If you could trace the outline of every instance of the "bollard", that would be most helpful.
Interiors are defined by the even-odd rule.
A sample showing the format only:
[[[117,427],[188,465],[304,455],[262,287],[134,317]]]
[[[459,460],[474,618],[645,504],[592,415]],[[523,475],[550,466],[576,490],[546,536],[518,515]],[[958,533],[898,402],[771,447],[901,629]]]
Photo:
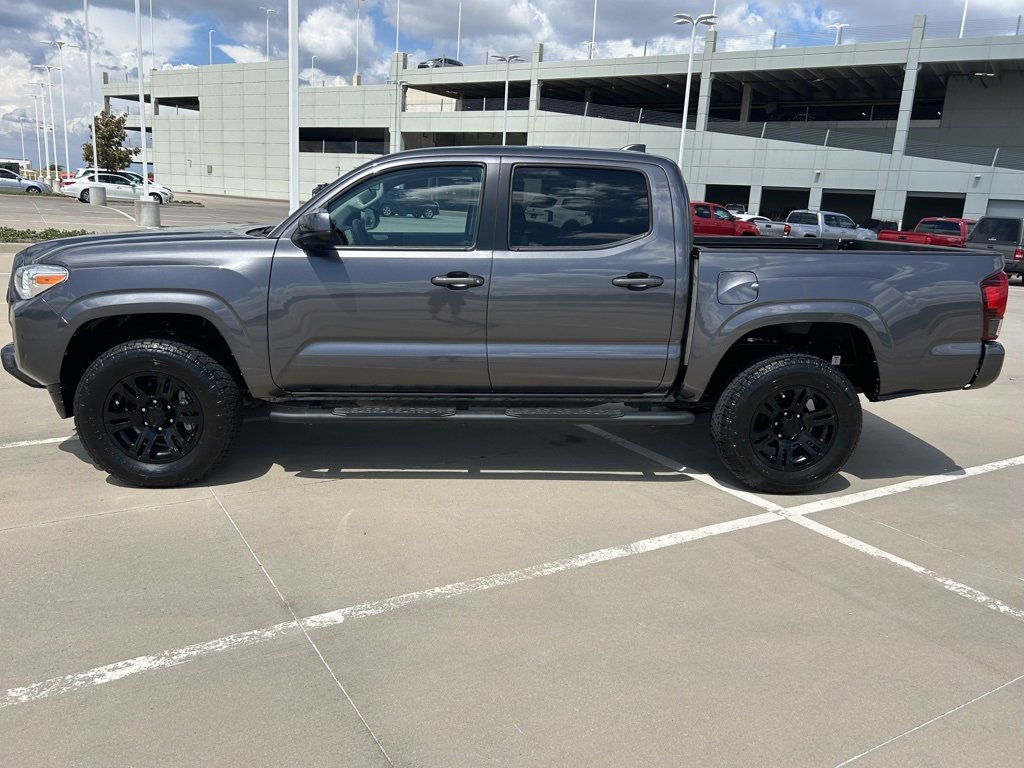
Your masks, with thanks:
[[[160,227],[160,204],[155,201],[148,199],[136,199],[134,203],[136,225],[142,227]]]
[[[89,197],[89,202],[91,205],[102,206],[106,206],[107,202],[106,193],[106,188],[102,186],[88,186]]]

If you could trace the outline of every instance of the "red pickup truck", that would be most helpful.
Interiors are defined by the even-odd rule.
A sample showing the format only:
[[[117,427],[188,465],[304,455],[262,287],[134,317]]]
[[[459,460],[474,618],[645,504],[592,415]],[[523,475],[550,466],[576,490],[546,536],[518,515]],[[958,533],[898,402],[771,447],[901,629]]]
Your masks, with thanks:
[[[754,236],[761,235],[758,227],[751,223],[737,219],[722,205],[700,201],[690,201],[694,235],[747,236]]]
[[[878,240],[898,241],[919,244],[955,247],[965,247],[967,237],[973,228],[976,222],[972,220],[959,218],[928,217],[920,220],[914,231],[881,230],[878,234]]]

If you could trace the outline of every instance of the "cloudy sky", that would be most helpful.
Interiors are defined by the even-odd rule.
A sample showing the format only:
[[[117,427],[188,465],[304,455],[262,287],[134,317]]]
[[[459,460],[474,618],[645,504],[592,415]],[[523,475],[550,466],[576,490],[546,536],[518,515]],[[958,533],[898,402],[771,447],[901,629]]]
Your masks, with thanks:
[[[670,24],[674,12],[709,12],[716,3],[721,40],[741,41],[776,30],[780,35],[821,34],[828,22],[848,22],[847,37],[882,26],[909,26],[914,13],[927,12],[931,21],[959,22],[965,0],[754,0],[640,0],[633,2],[597,0],[596,56],[681,52],[682,30]],[[266,15],[260,4],[275,9],[270,28],[271,58],[285,58],[287,0],[152,0],[154,45],[150,45],[149,0],[142,0],[145,68],[188,67],[209,62],[209,30],[213,30],[213,63],[260,61],[265,57]],[[21,158],[21,133],[24,129],[26,156],[37,158],[32,95],[42,90],[31,81],[45,80],[46,72],[33,65],[57,64],[56,48],[37,41],[62,40],[84,45],[83,0],[0,0],[0,158]],[[593,18],[595,0],[463,0],[460,57],[468,64],[483,64],[489,51],[517,52],[528,56],[534,42],[543,42],[553,57],[585,56]],[[383,81],[395,46],[397,5],[400,1],[400,47],[416,61],[436,55],[455,55],[460,0],[360,0],[360,69],[366,82]],[[300,78],[335,84],[348,82],[355,68],[357,0],[299,0]],[[103,70],[121,79],[136,70],[134,0],[89,0],[95,80]],[[80,145],[86,140],[90,104],[85,53],[67,47],[64,57],[65,92],[72,169],[81,165]],[[1024,13],[1023,0],[969,0],[969,20],[1008,19]],[[61,126],[60,73],[53,71],[54,116]],[[58,129],[59,155],[63,164],[63,135]]]

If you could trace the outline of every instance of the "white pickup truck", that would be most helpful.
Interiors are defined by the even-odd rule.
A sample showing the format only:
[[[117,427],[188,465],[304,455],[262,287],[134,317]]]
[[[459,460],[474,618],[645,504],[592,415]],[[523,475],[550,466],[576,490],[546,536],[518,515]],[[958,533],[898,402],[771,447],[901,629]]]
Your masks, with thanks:
[[[815,237],[842,238],[862,240],[873,240],[878,238],[873,230],[858,227],[852,219],[844,214],[830,211],[793,210],[784,222],[790,225],[789,237]]]

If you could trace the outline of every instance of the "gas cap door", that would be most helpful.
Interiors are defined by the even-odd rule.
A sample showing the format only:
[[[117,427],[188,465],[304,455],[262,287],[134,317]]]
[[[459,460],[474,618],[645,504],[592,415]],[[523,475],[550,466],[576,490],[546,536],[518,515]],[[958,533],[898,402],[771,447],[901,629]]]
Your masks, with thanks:
[[[757,298],[759,285],[755,273],[747,271],[729,271],[718,274],[718,302],[725,305],[738,305],[752,302]]]

